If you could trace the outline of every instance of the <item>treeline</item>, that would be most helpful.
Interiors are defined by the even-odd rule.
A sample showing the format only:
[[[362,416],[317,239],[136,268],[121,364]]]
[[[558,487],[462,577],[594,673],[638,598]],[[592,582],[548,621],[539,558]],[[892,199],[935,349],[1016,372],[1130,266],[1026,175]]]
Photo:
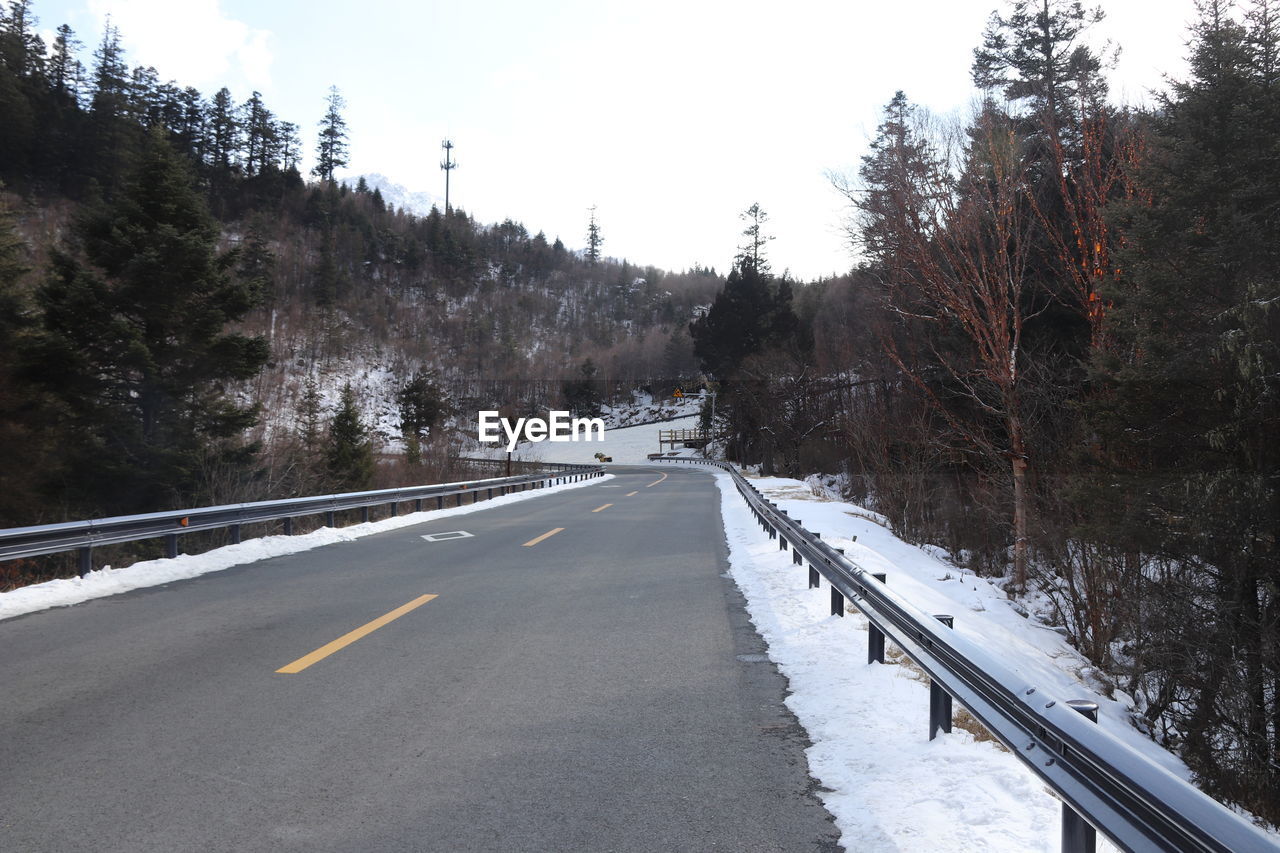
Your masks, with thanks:
[[[299,126],[275,116],[257,93],[239,105],[225,88],[209,97],[141,68],[128,69],[117,31],[109,25],[86,67],[74,32],[63,25],[52,45],[43,43],[30,0],[11,0],[0,18],[0,527],[425,480],[446,469],[455,437],[449,417],[492,395],[543,408],[558,401],[587,362],[610,390],[624,377],[657,378],[673,362],[687,375],[696,369],[684,323],[723,281],[709,269],[676,274],[598,256],[590,259],[511,220],[485,227],[457,207],[419,217],[391,207],[361,180],[348,187],[334,176],[347,162],[348,133],[341,94],[331,87],[314,138],[315,169],[303,177]],[[388,428],[406,454],[380,454],[372,412],[389,410]],[[597,256],[608,231],[598,221],[592,228]],[[361,383],[370,371],[382,377],[377,385]]]
[[[848,277],[796,290],[757,281],[759,264],[743,258],[703,324],[692,327],[702,364],[726,385],[718,415],[730,454],[793,474],[822,469],[847,473],[850,493],[886,515],[903,537],[945,545],[961,563],[1000,576],[1031,606],[1046,602],[1079,650],[1136,703],[1135,723],[1181,754],[1207,792],[1280,822],[1280,79],[1280,6],[1271,0],[1243,4],[1203,0],[1191,31],[1188,80],[1174,82],[1151,110],[1125,109],[1107,99],[1106,57],[1090,47],[1089,32],[1102,15],[1061,0],[1018,0],[993,16],[971,66],[981,105],[963,123],[940,120],[896,94],[856,177],[836,181],[851,203],[850,233],[864,261]],[[804,329],[757,321],[754,342],[726,355],[716,329],[749,303],[756,317],[776,316],[786,301]]]

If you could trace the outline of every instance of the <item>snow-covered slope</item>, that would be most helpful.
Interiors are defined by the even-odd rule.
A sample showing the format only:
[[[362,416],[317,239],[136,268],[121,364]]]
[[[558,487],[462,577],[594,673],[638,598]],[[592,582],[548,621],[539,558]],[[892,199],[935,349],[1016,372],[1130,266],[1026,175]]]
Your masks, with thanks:
[[[429,214],[433,206],[443,211],[445,206],[443,196],[428,192],[411,190],[387,176],[380,173],[367,173],[369,174],[343,176],[339,179],[348,186],[354,188],[362,176],[370,189],[378,189],[385,203],[413,214],[424,217]]]
[[[842,831],[845,849],[863,852],[925,850],[1058,851],[1060,804],[1027,768],[997,745],[958,727],[952,735],[928,741],[928,686],[923,674],[907,665],[867,666],[867,622],[852,608],[845,618],[830,616],[828,589],[808,590],[806,573],[761,532],[728,476],[718,472],[732,574],[746,597],[751,618],[769,646],[769,654],[789,680],[788,703],[814,743],[808,753],[811,774],[821,783],[820,794]],[[1031,617],[996,585],[948,562],[938,550],[913,546],[896,538],[875,514],[853,504],[830,499],[818,484],[779,478],[755,479],[762,494],[870,572],[883,572],[894,591],[927,612],[953,614],[956,631],[1001,654],[1005,665],[1052,695],[1096,701],[1100,708],[1099,726],[1184,779],[1190,773],[1180,759],[1137,731],[1130,722],[1134,699],[1109,685],[1061,633]],[[1100,839],[1099,850],[1115,849]]]
[[[522,443],[516,452],[516,458],[521,459],[561,463],[596,464],[596,452],[612,458],[612,464],[634,464],[647,462],[647,454],[660,452],[658,430],[683,429],[696,429],[698,425],[698,416],[691,416],[668,421],[618,429],[606,429],[604,441],[556,442]],[[696,450],[681,450],[681,455],[691,456],[698,455]]]

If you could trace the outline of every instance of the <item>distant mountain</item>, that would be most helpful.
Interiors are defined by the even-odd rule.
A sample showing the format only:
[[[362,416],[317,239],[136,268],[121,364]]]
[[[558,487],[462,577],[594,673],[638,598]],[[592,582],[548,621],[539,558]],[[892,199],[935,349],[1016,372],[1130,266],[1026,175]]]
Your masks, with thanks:
[[[412,191],[388,177],[379,173],[343,176],[340,182],[354,188],[362,176],[371,190],[378,189],[386,204],[420,216],[427,216],[434,205],[443,211],[445,205],[443,197],[433,193]]]

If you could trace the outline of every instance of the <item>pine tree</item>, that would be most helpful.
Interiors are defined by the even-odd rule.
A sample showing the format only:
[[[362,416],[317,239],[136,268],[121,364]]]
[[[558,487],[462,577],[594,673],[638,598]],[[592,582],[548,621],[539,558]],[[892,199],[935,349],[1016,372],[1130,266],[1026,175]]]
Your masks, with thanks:
[[[749,266],[761,275],[769,275],[769,265],[765,255],[766,244],[774,238],[763,231],[769,217],[758,203],[754,203],[739,217],[748,224],[741,234],[747,238],[747,242],[739,248],[739,253],[736,259],[739,266]]]
[[[599,264],[601,257],[601,248],[603,241],[599,225],[596,218],[594,205],[590,210],[590,215],[587,239],[587,246],[585,257],[589,264],[593,266]]]
[[[264,216],[258,215],[251,220],[239,253],[237,272],[240,278],[249,288],[251,300],[256,304],[267,304],[274,295],[276,258],[267,238],[267,222]]]
[[[215,174],[221,179],[230,175],[236,153],[240,148],[240,141],[242,130],[230,91],[224,86],[214,96],[207,107],[206,120],[207,135],[205,146],[210,165],[215,166]]]
[[[277,147],[277,128],[272,113],[266,108],[259,92],[255,91],[241,109],[239,122],[243,130],[243,145],[245,173],[250,176],[258,174],[266,167],[273,164],[273,152]]]
[[[348,163],[346,123],[341,114],[346,105],[336,86],[330,86],[325,116],[319,123],[320,129],[317,145],[317,163],[312,171],[315,176],[326,183],[333,183],[335,170],[345,167]]]
[[[21,78],[43,78],[45,71],[45,44],[38,32],[38,20],[31,10],[32,0],[10,0],[7,15],[0,11],[0,62],[12,73]]]
[[[32,328],[31,306],[20,281],[29,273],[26,245],[17,234],[8,208],[0,201],[0,527],[11,527],[38,522],[42,496],[38,492],[37,472],[42,469],[47,451],[54,439],[52,431],[43,420],[47,413],[42,411],[34,388],[17,370],[25,341]]]
[[[397,392],[396,399],[400,414],[401,431],[406,437],[420,439],[426,436],[440,421],[446,412],[443,396],[435,381],[434,373],[420,370],[415,372],[412,378]]]
[[[1037,118],[1040,129],[1074,128],[1078,102],[1099,103],[1106,94],[1106,85],[1101,73],[1102,61],[1083,41],[1084,32],[1105,18],[1101,8],[1086,9],[1079,0],[1013,0],[1008,17],[994,13],[984,34],[982,47],[976,49],[972,72],[975,85],[989,92],[998,91],[1011,102],[1026,102],[1029,113]]]
[[[94,54],[93,86],[91,96],[92,111],[99,116],[116,119],[124,114],[128,88],[128,72],[118,29],[108,21],[104,28],[102,40]]]
[[[237,404],[226,392],[226,383],[251,378],[267,360],[266,342],[225,330],[252,307],[250,288],[228,276],[229,258],[217,255],[218,230],[203,204],[188,166],[158,130],[147,136],[139,164],[124,192],[112,203],[88,214],[77,229],[80,246],[60,249],[38,296],[43,326],[26,355],[30,373],[59,403],[70,435],[65,456],[68,499],[78,512],[133,512],[157,509],[191,497],[200,489],[198,463],[215,443],[236,454],[236,440],[256,419],[255,408]]]
[[[297,430],[303,446],[308,454],[313,454],[319,449],[320,441],[321,402],[317,384],[314,376],[308,376],[304,382],[303,392],[298,404],[297,415]]]
[[[1208,789],[1273,821],[1280,819],[1280,770],[1274,761],[1280,735],[1273,722],[1280,718],[1280,607],[1276,592],[1280,576],[1280,370],[1280,189],[1274,135],[1260,132],[1280,122],[1280,103],[1268,81],[1277,38],[1257,16],[1249,30],[1235,21],[1223,0],[1207,0],[1193,32],[1190,81],[1176,84],[1157,114],[1148,163],[1138,175],[1147,201],[1125,205],[1113,214],[1125,233],[1121,278],[1104,294],[1115,304],[1106,321],[1115,346],[1097,357],[1098,394],[1088,409],[1097,441],[1090,458],[1096,467],[1081,473],[1096,535],[1129,551],[1150,555],[1159,584],[1150,586],[1151,610],[1162,622],[1137,626],[1142,667],[1158,681],[1159,702],[1148,712],[1185,734],[1183,756]]]
[[[332,488],[340,490],[360,490],[368,488],[372,482],[374,471],[372,445],[356,404],[355,393],[348,383],[342,391],[338,408],[330,425],[326,459]]]
[[[50,59],[49,76],[55,93],[68,99],[74,104],[78,98],[78,81],[82,74],[82,67],[75,55],[83,45],[76,37],[70,25],[63,24],[58,27]]]

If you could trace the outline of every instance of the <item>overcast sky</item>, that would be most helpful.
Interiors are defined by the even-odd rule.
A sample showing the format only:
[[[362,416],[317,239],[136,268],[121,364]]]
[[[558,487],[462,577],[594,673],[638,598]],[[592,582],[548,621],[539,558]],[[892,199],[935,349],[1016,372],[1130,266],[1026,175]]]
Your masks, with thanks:
[[[855,169],[893,91],[903,89],[911,100],[945,114],[970,108],[969,65],[987,17],[1006,0],[912,0],[823,2],[534,0],[34,0],[43,31],[68,22],[86,45],[81,58],[89,64],[107,12],[120,29],[130,65],[154,65],[161,76],[210,94],[225,84],[241,102],[256,88],[276,115],[299,124],[309,153],[330,83],[337,85],[348,103],[351,173],[382,172],[411,189],[443,194],[440,141],[452,138],[459,167],[452,175],[452,201],[486,223],[509,217],[578,249],[585,243],[589,207],[596,206],[606,254],[677,271],[698,263],[726,271],[740,241],[740,211],[758,201],[770,216],[772,266],[806,280],[846,271],[853,263],[840,229],[845,207],[825,174]],[[1112,89],[1129,103],[1145,100],[1166,74],[1181,76],[1193,0],[1110,0],[1095,36],[1123,47]]]

